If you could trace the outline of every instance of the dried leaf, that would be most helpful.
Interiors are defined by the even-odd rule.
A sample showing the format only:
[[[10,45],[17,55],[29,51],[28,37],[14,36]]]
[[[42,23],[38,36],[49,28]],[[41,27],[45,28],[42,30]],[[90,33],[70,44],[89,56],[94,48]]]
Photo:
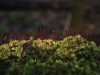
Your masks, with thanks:
[[[31,40],[27,42],[22,45],[22,55],[25,51],[27,53],[31,53],[33,49],[32,43],[33,45],[33,40]]]

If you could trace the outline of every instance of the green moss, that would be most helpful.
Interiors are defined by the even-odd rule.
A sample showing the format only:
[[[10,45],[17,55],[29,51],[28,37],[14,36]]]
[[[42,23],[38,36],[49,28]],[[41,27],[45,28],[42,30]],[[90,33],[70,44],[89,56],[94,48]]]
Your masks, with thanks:
[[[13,40],[11,39],[9,44],[4,44],[0,46],[0,59],[5,60],[7,61],[3,63],[10,62],[13,64],[16,64],[17,67],[19,63],[20,64],[19,68],[20,67],[22,66],[26,68],[17,72],[22,73],[21,71],[28,72],[24,70],[27,69],[29,71],[30,75],[32,71],[35,75],[37,71],[38,72],[37,75],[43,74],[42,73],[42,69],[40,68],[43,68],[44,75],[50,75],[50,73],[56,74],[58,70],[59,75],[60,74],[65,75],[65,73],[69,75],[70,74],[74,75],[75,74],[80,75],[84,74],[89,75],[93,72],[93,74],[99,72],[100,68],[100,45],[98,48],[96,45],[93,41],[88,41],[79,35],[75,36],[71,36],[67,37],[60,41],[54,41],[50,39],[44,39],[43,41],[39,38],[36,40],[34,40],[31,36],[30,40],[33,40],[33,44],[31,45],[35,48],[32,51],[32,53],[23,53],[22,58],[21,60],[21,55],[22,49],[20,45],[20,44],[22,45],[28,41],[26,40],[17,41],[19,40]],[[9,72],[10,68],[13,73],[13,69],[12,67],[8,67],[8,74],[10,74],[10,70]],[[36,65],[36,63],[38,68],[39,69],[33,68],[37,66]],[[35,70],[33,72],[32,68],[33,69]],[[46,70],[49,69],[51,70]],[[21,62],[22,60],[22,64]]]

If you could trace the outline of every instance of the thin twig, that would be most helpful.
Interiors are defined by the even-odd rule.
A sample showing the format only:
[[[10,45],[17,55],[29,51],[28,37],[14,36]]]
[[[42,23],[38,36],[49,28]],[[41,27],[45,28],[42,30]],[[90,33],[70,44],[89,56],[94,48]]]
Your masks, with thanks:
[[[58,74],[56,72],[51,70],[52,69],[45,68],[48,70],[52,72]]]

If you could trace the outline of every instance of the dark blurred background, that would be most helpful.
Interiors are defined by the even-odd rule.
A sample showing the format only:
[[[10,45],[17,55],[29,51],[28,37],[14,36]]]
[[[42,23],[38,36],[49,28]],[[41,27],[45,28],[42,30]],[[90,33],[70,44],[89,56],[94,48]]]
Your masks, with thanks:
[[[47,33],[47,35],[52,32],[53,28],[58,33],[59,31],[62,35],[63,34],[65,27],[69,32],[69,28],[75,28],[75,26],[79,27],[77,28],[78,32],[81,32],[82,29],[81,29],[84,24],[85,28],[84,33],[85,34],[88,32],[90,35],[91,31],[93,35],[91,39],[92,40],[96,42],[97,42],[98,38],[100,38],[100,1],[98,0],[60,0],[62,1],[58,0],[24,0],[0,0],[0,36],[1,34],[0,38],[1,38],[5,36],[11,36],[11,33],[16,33],[24,31],[27,33],[31,31],[33,35],[34,34],[38,34],[38,33],[41,27],[41,29],[46,29]],[[100,41],[99,40],[97,44],[99,45]],[[87,32],[86,31],[87,29]]]

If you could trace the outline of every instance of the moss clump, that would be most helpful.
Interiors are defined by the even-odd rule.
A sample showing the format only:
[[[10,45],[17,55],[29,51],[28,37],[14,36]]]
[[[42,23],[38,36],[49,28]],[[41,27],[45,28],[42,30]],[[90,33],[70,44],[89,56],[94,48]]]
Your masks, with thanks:
[[[20,41],[16,40],[10,40],[10,43],[8,44],[4,44],[0,46],[0,58],[3,62],[5,60],[7,61],[2,63],[11,63],[11,65],[10,66],[6,65],[8,68],[5,68],[6,72],[7,70],[7,74],[13,74],[15,70],[20,74],[18,75],[25,74],[30,74],[39,75],[41,74],[46,75],[55,74],[59,74],[66,75],[64,74],[71,75],[69,74],[76,75],[82,75],[87,74],[85,75],[95,74],[99,72],[100,68],[100,45],[98,48],[96,45],[93,41],[89,41],[85,39],[79,35],[75,36],[71,36],[67,37],[60,41],[54,41],[50,39],[45,39],[42,41],[39,37],[37,40],[33,40],[33,41],[32,45],[34,49],[33,49],[31,53],[23,53],[23,54],[21,59],[21,54],[22,50],[20,46],[20,44],[22,45],[28,41],[24,40]],[[30,40],[33,39],[31,36]],[[10,70],[11,69],[13,70]]]

